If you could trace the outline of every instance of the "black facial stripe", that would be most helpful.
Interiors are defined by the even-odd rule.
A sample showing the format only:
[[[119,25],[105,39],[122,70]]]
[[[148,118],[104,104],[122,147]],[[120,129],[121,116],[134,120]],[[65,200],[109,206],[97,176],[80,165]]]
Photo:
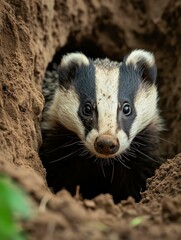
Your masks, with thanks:
[[[140,80],[140,76],[139,72],[135,69],[134,69],[132,65],[128,65],[128,66],[123,62],[120,67],[119,74],[119,85],[118,102],[119,100],[121,106],[125,103],[123,102],[128,102],[130,105],[132,109],[132,112],[130,116],[126,116],[120,111],[122,110],[118,108],[118,115],[117,119],[118,123],[118,129],[123,129],[124,131],[127,135],[129,138],[129,132],[132,124],[136,116],[136,111],[134,105],[134,98],[141,82]]]
[[[78,66],[76,62],[72,62],[68,64],[69,65],[65,67],[61,67],[60,65],[59,69],[58,74],[59,72],[59,84],[60,88],[62,87],[68,90],[71,86],[73,84],[77,68],[78,68]]]
[[[97,114],[97,110],[93,108],[93,115],[89,117],[85,117],[82,112],[82,109],[85,103],[88,102],[89,102],[94,106],[96,102],[96,93],[95,74],[95,66],[94,66],[92,61],[90,60],[89,59],[90,62],[89,66],[84,65],[77,69],[75,76],[75,80],[74,85],[75,83],[76,92],[78,93],[80,104],[78,112],[78,114],[85,128],[85,135],[87,135],[93,128],[97,128],[98,123]]]

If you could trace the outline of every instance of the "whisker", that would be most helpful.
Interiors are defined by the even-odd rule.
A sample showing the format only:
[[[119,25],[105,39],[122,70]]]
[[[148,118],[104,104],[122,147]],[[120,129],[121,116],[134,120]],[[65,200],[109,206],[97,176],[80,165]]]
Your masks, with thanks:
[[[66,134],[61,133],[59,134],[55,133],[52,133],[48,135],[50,136],[59,137],[63,137],[67,136],[69,138],[74,138],[74,140],[76,136],[72,136],[72,134],[70,133],[64,133]]]
[[[133,145],[133,149],[141,154],[146,157],[153,161],[153,162],[158,163],[160,162],[158,161],[156,161],[156,160],[152,158],[148,155],[139,150],[134,148],[134,147]]]
[[[91,152],[87,150],[88,157],[86,158],[90,159],[95,156],[91,153]]]
[[[75,150],[77,151],[72,152],[69,154],[55,160],[48,162],[50,163],[54,163],[59,161],[63,161],[62,160],[67,158],[73,155],[74,154],[75,154],[79,151],[81,150],[79,149]]]
[[[99,160],[96,158],[92,161],[95,163]]]
[[[80,156],[84,156],[88,155],[88,153],[87,149],[86,149],[82,147],[81,150],[83,151],[78,155]]]
[[[47,153],[51,153],[63,148],[64,148],[78,144],[78,140],[77,142],[75,142],[68,144],[66,143],[62,145],[60,145],[57,147],[48,151],[45,152]],[[73,140],[69,141],[68,143],[72,141]]]
[[[137,140],[141,140],[147,143],[152,143],[154,138],[150,138],[145,136],[137,136],[133,141]],[[144,144],[140,142],[138,142],[141,144]],[[156,140],[158,139],[156,138],[155,138]]]
[[[149,133],[149,135],[145,133],[141,133],[135,137],[137,138],[140,137],[138,138],[142,137],[143,140],[148,139],[146,140],[150,140],[150,138],[153,138],[161,140],[171,144],[176,144],[176,142],[170,141],[166,139],[159,136],[155,135]]]
[[[135,143],[138,147],[143,146],[144,146],[145,148],[146,144],[139,142],[135,140],[132,142]],[[151,140],[150,143],[152,143]],[[148,141],[147,142],[148,144]]]
[[[124,154],[129,157],[130,156],[136,158],[136,154],[133,153],[136,153],[131,150],[133,149],[127,149],[127,150]],[[130,162],[130,159],[126,159],[129,160]]]
[[[130,159],[126,157],[128,156],[124,156],[127,154],[126,153],[122,153],[122,155],[126,160],[130,162]],[[122,162],[126,162],[123,160],[122,158]]]
[[[125,164],[122,160],[122,158],[117,156],[115,159],[119,161],[122,165],[128,169],[132,169],[130,167]]]
[[[114,161],[111,160],[112,166],[112,170],[111,183],[113,182],[114,172]]]
[[[64,148],[69,147],[77,144],[82,141],[76,141],[69,144],[65,144],[61,147],[66,147]]]
[[[104,178],[106,178],[105,172],[104,169],[104,165],[103,167],[104,164],[102,162],[101,166]]]

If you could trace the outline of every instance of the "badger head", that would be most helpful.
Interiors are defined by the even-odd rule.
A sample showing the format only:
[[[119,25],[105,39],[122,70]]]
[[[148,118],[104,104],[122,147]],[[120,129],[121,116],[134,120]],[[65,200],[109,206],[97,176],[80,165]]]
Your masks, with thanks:
[[[153,125],[157,128],[159,124],[159,117],[157,107],[157,91],[155,83],[157,74],[154,56],[149,52],[142,50],[135,50],[125,57],[121,63],[113,62],[106,59],[102,60],[98,59],[93,61],[81,53],[71,53],[63,57],[60,65],[59,74],[59,86],[56,91],[52,105],[49,111],[49,124],[53,126],[57,122],[78,135],[78,136],[90,153],[94,155],[98,158],[113,158],[125,152],[130,146],[134,138],[149,125]]]

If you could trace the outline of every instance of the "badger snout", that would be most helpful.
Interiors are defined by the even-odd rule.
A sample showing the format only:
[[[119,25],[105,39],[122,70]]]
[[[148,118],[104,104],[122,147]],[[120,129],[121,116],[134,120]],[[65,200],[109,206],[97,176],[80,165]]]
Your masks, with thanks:
[[[118,151],[119,147],[119,142],[117,138],[113,136],[109,135],[108,135],[104,134],[106,135],[102,135],[98,137],[97,137],[94,143],[95,150],[99,153],[107,155],[114,154]]]

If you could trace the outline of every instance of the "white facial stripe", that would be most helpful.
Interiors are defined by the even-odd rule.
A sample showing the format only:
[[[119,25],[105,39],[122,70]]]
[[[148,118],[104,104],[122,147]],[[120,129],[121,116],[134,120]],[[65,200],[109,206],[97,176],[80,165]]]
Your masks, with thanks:
[[[119,129],[117,136],[120,142],[120,146],[119,150],[116,155],[118,155],[122,153],[129,147],[130,143],[130,142],[126,133],[121,129],[120,131]]]
[[[140,90],[139,89],[137,95],[135,98],[135,107],[137,114],[137,115],[132,125],[130,132],[130,138],[131,140],[141,131],[152,122],[155,120],[157,121],[158,117],[157,104],[157,91],[155,86],[153,85],[152,84],[146,91],[145,87],[141,87]]]
[[[84,127],[80,119],[79,118],[77,113],[79,108],[79,100],[77,95],[74,89],[64,90],[58,88],[56,91],[54,98],[54,103],[51,107],[48,112],[49,116],[52,116],[52,120],[57,119],[59,123],[60,123],[65,127],[70,130],[78,134],[78,136],[82,139],[84,139]],[[50,125],[51,123],[51,118],[50,120]]]
[[[97,156],[97,152],[95,151],[94,144],[95,140],[98,136],[98,133],[96,129],[92,129],[88,134],[85,141],[84,142],[85,145],[89,151]]]
[[[118,99],[118,95],[119,73],[119,68],[114,68],[110,70],[108,69],[103,69],[97,66],[96,67],[96,97],[97,101],[98,119],[98,124],[99,134],[108,133],[115,135],[116,134],[117,126],[117,115]]]
[[[132,64],[134,64],[132,65],[136,67],[136,66],[139,61],[139,60],[143,60],[147,63],[149,67],[153,67],[155,63],[155,59],[152,53],[148,52],[144,50],[135,50],[133,51],[129,54],[129,55],[126,60],[126,65]]]

